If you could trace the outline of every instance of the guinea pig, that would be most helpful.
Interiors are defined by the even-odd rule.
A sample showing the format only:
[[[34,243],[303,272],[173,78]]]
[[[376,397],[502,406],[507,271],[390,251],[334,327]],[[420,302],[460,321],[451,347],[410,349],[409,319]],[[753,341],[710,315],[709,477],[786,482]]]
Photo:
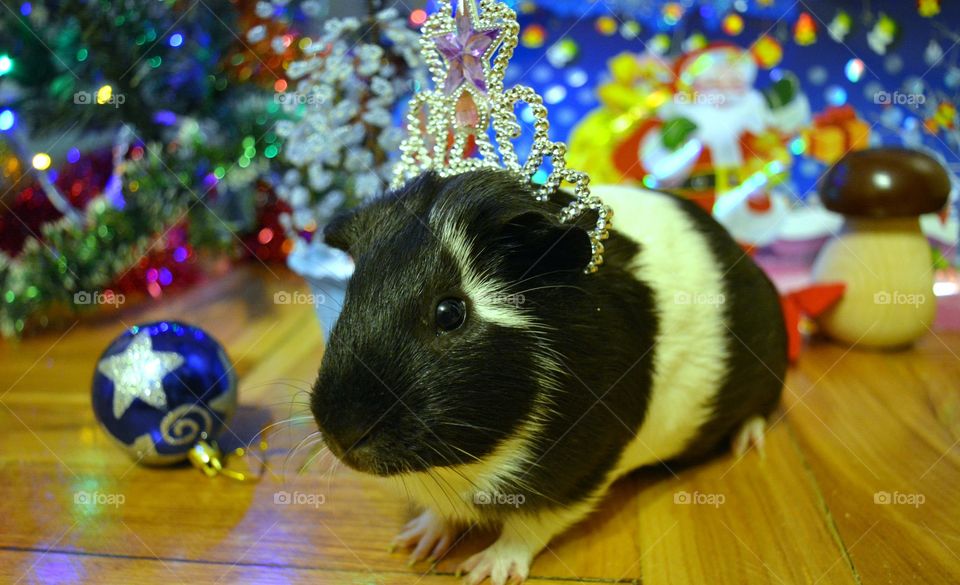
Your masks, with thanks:
[[[668,194],[624,187],[593,189],[615,213],[599,272],[584,273],[592,255],[589,233],[595,217],[561,223],[560,212],[571,196],[561,191],[549,202],[536,201],[530,184],[504,170],[481,170],[445,178],[429,173],[332,221],[324,231],[325,242],[352,255],[356,266],[311,394],[311,409],[329,450],[352,469],[379,476],[410,495],[424,511],[404,528],[394,543],[412,550],[411,562],[443,556],[464,528],[478,523],[500,529],[496,543],[462,563],[467,582],[525,580],[532,560],[552,538],[587,515],[619,476],[648,464],[703,458],[729,438],[738,453],[762,442],[765,419],[778,403],[787,362],[785,329],[777,291],[761,270],[716,221],[691,202]]]

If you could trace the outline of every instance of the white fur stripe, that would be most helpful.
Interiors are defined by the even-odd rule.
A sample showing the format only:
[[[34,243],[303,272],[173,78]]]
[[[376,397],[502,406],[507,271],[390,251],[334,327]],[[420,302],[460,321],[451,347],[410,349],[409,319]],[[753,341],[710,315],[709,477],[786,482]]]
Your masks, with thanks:
[[[446,250],[453,256],[460,268],[463,288],[471,304],[472,311],[481,320],[505,327],[518,328],[529,328],[533,326],[533,319],[515,302],[511,302],[512,296],[507,292],[505,284],[485,275],[479,274],[474,268],[472,247],[464,231],[448,218],[439,230],[441,241]]]
[[[553,406],[551,394],[558,386],[557,378],[566,374],[543,336],[543,327],[515,303],[509,303],[505,285],[486,275],[478,274],[472,260],[474,252],[463,229],[441,213],[432,213],[431,222],[437,227],[443,245],[459,265],[464,290],[478,319],[502,326],[521,329],[531,336],[530,352],[535,363],[533,375],[538,388],[531,414],[483,460],[450,467],[437,467],[425,472],[405,474],[396,478],[395,485],[422,506],[433,508],[444,518],[461,522],[484,522],[490,519],[482,513],[482,501],[478,509],[477,501],[485,496],[497,497],[505,485],[520,485],[524,492],[534,491],[523,479],[535,463],[531,448],[531,443],[541,436],[544,421],[550,418]]]
[[[727,336],[724,321],[726,295],[722,274],[707,242],[687,215],[670,196],[627,187],[598,187],[593,191],[615,210],[614,230],[640,243],[641,249],[632,263],[633,272],[653,290],[659,322],[659,329],[653,353],[654,371],[652,392],[646,417],[635,438],[621,457],[615,475],[627,472],[634,468],[677,456],[711,416],[711,404],[725,376],[728,353]],[[637,348],[637,357],[641,356],[642,348]]]

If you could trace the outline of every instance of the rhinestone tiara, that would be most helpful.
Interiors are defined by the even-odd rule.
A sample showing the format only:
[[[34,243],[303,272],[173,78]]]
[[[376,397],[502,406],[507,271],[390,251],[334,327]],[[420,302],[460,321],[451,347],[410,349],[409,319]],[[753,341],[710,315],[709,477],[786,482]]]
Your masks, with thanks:
[[[423,24],[421,40],[423,56],[433,79],[434,89],[417,92],[409,103],[406,121],[406,136],[400,146],[401,158],[396,166],[393,187],[397,188],[428,169],[446,177],[486,168],[504,169],[532,184],[537,201],[547,201],[565,182],[574,185],[574,198],[561,212],[561,222],[571,222],[589,210],[597,213],[596,226],[588,232],[591,241],[592,257],[584,272],[595,273],[603,263],[604,241],[608,236],[612,211],[597,197],[590,194],[588,174],[565,167],[566,143],[550,141],[548,114],[542,98],[531,88],[519,85],[504,89],[504,77],[518,40],[519,27],[514,10],[497,0],[459,0],[454,11],[453,0],[439,0],[439,9]],[[523,133],[516,112],[518,103],[528,105],[534,118],[532,147],[526,160],[521,163],[513,142]],[[533,181],[540,170],[548,173],[545,181]]]

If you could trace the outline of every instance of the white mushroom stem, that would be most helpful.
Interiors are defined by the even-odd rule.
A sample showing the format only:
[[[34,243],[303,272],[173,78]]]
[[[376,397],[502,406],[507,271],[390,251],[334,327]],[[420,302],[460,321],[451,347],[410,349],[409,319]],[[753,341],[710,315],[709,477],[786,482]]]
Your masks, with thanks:
[[[817,319],[822,330],[833,338],[847,343],[880,348],[889,348],[907,345],[926,333],[935,316],[936,300],[933,294],[933,273],[930,246],[920,227],[919,218],[869,219],[847,217],[842,233],[825,244],[813,266],[813,279],[818,283],[841,282],[847,286],[841,301]]]

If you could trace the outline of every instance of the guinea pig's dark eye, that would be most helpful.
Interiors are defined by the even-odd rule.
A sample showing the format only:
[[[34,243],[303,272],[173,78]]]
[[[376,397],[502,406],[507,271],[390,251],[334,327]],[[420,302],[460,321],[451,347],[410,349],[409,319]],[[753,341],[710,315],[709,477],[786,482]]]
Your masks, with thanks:
[[[463,325],[466,317],[466,306],[463,300],[454,298],[449,298],[439,302],[436,309],[436,319],[437,327],[443,331],[452,331]]]

